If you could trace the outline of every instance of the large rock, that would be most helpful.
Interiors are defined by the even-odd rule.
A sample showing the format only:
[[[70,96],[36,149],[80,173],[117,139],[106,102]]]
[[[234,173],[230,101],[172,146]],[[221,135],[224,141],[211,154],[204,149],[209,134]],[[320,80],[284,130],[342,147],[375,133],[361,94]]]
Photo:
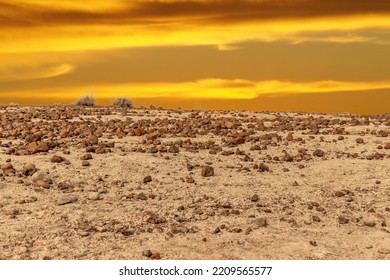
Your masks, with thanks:
[[[64,161],[65,159],[62,157],[57,155],[53,155],[51,159],[51,162],[54,163],[60,163]]]
[[[26,150],[32,154],[34,154],[42,152],[47,152],[49,149],[48,145],[46,143],[42,142],[31,142],[26,146]]]
[[[12,164],[11,163],[8,163],[1,165],[1,168],[3,172],[3,174],[7,176],[11,174],[15,174],[16,171],[15,170]]]
[[[34,164],[30,163],[26,163],[25,165],[24,163],[23,169],[22,171],[23,175],[28,176],[32,176],[37,170]]]
[[[92,155],[89,153],[85,154],[79,158],[82,160],[88,160],[92,159]]]
[[[87,137],[86,142],[90,145],[94,145],[98,144],[99,139],[98,138],[96,135],[92,134],[91,134]]]
[[[38,181],[39,180],[48,181],[48,177],[46,173],[44,172],[36,172],[31,176],[31,180],[34,182]]]

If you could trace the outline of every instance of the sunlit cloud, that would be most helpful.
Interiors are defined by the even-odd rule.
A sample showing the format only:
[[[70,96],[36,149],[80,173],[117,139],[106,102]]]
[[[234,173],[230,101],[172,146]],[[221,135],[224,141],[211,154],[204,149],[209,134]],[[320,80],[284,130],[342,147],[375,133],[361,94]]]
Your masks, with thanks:
[[[247,100],[254,99],[261,96],[273,97],[277,98],[282,96],[294,94],[309,94],[339,92],[349,92],[368,91],[384,89],[390,89],[390,81],[368,82],[323,81],[310,82],[304,83],[274,80],[268,81],[259,81],[212,79],[205,79],[197,81],[181,83],[162,83],[118,84],[98,84],[85,86],[54,88],[49,88],[38,90],[32,90],[28,94],[20,93],[30,100],[36,98],[44,96],[51,100],[56,98],[60,99],[65,95],[69,98],[77,98],[84,95],[93,95],[97,98],[104,99],[110,99],[125,96],[131,98],[165,98],[186,99],[209,99],[232,100],[236,99]]]
[[[288,41],[292,43],[312,42],[327,42],[348,43],[357,42],[384,43],[383,39],[377,34],[368,37],[360,33],[366,30],[382,30],[390,35],[390,4],[384,1],[375,0],[366,5],[364,1],[327,1],[323,0],[303,1],[158,1],[51,1],[15,1],[11,4],[0,0],[0,43],[0,52],[11,53],[46,51],[70,51],[135,47],[213,45],[222,50],[232,50],[231,45],[251,41],[271,42],[278,41]]]
[[[215,79],[205,79],[197,81],[184,83],[157,83],[141,84],[115,85],[96,87],[97,93],[106,98],[112,96],[116,93],[120,95],[129,95],[129,91],[132,97],[136,98],[173,97],[175,98],[192,99],[253,99],[263,95],[278,97],[282,95],[295,94],[303,94],[316,93],[365,91],[383,89],[390,89],[390,81],[376,82],[355,82],[333,81],[321,81],[302,83],[296,82],[272,80],[273,81],[250,81],[237,79],[233,80]]]
[[[34,80],[39,79],[50,78],[66,74],[72,72],[75,68],[69,64],[64,63],[59,65],[37,65],[33,67],[24,65],[16,65],[5,67],[0,67],[0,82],[18,81],[29,80]]]

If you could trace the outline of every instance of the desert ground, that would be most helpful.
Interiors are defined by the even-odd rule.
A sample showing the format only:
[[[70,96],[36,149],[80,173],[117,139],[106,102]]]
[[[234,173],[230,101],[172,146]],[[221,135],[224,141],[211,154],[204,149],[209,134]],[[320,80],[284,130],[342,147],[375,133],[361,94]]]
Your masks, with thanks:
[[[49,106],[44,107],[2,106],[0,110],[0,259],[273,259],[390,259],[390,114],[366,116],[347,114],[281,113],[271,112],[129,109],[109,107]]]

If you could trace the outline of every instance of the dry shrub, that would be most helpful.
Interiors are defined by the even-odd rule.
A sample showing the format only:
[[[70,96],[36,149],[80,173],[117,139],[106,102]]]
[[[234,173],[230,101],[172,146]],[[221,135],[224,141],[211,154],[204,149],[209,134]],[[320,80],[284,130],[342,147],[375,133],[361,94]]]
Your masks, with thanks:
[[[96,102],[94,97],[92,96],[85,96],[83,97],[82,97],[76,101],[76,105],[79,106],[86,106],[90,107],[95,106]]]
[[[131,100],[127,98],[118,98],[114,100],[112,104],[114,106],[124,108],[131,108],[133,107],[133,103],[132,100]]]

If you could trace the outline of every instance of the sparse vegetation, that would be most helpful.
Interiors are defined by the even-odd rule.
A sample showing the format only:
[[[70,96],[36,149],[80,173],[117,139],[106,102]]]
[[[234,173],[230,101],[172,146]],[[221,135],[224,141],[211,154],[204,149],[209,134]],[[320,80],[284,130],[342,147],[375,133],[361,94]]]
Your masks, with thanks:
[[[90,107],[95,106],[96,102],[94,97],[92,96],[85,96],[83,97],[82,97],[76,101],[76,105],[79,106],[86,106]]]
[[[132,100],[131,100],[127,98],[118,98],[114,100],[112,104],[114,106],[124,108],[131,108],[133,107],[133,103]]]

